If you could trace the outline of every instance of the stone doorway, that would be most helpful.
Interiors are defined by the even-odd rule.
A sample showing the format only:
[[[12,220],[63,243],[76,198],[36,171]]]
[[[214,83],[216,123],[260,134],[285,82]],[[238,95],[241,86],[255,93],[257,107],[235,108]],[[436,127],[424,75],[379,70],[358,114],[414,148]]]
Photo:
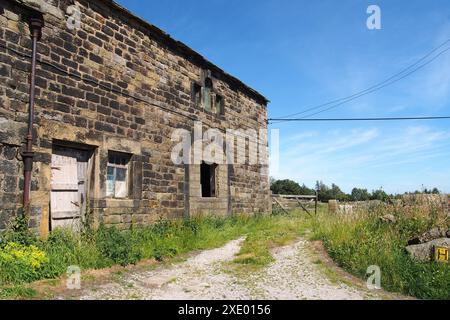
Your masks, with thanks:
[[[89,182],[91,163],[93,152],[92,150],[85,150],[62,146],[53,145],[51,170],[52,174],[51,181],[50,212],[50,231],[59,228],[67,228],[76,231],[80,230],[82,220],[87,209],[87,196],[89,188]]]

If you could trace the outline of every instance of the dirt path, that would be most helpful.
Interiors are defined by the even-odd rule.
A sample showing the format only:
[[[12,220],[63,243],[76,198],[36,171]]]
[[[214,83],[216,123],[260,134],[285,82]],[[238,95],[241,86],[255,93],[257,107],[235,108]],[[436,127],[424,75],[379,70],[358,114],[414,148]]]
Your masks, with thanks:
[[[185,300],[250,299],[296,299],[349,299],[353,300],[370,299],[388,299],[394,297],[383,292],[374,292],[367,289],[342,277],[319,258],[317,254],[311,251],[311,244],[305,240],[300,240],[294,244],[285,247],[274,249],[273,254],[275,261],[272,265],[254,272],[244,272],[240,269],[232,266],[230,262],[239,250],[243,239],[239,239],[231,242],[221,248],[205,251],[193,257],[182,263],[149,271],[140,271],[125,274],[111,282],[87,288],[81,291],[80,299],[124,299]]]

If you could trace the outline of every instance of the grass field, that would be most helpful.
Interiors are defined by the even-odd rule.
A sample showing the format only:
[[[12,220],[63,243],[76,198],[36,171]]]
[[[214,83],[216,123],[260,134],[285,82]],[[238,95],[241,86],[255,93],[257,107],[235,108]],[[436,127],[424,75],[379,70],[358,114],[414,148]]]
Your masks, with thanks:
[[[307,232],[311,240],[322,240],[330,256],[346,271],[365,279],[368,266],[376,265],[381,268],[382,276],[381,283],[384,289],[426,299],[450,299],[450,266],[434,263],[418,263],[410,259],[404,249],[408,239],[435,226],[450,226],[448,219],[440,208],[402,207],[382,205],[361,210],[351,215],[329,215],[325,206],[321,207],[317,216],[310,217],[304,213],[296,212],[286,215],[237,216],[225,218],[199,218],[190,220],[162,221],[150,227],[122,231],[112,228],[102,228],[77,234],[62,230],[53,232],[47,240],[43,241],[28,233],[8,232],[2,235],[0,246],[0,298],[32,298],[35,293],[27,284],[37,280],[58,278],[66,273],[68,266],[77,265],[83,270],[108,268],[117,265],[127,266],[142,260],[164,261],[194,251],[219,247],[234,239],[245,236],[245,240],[233,263],[244,268],[260,268],[272,262],[271,248],[288,244]],[[389,213],[397,217],[397,223],[389,224],[381,221],[380,217]]]
[[[423,299],[450,299],[450,265],[434,263],[419,263],[411,260],[405,249],[408,240],[415,236],[419,235],[435,226],[443,226],[450,227],[450,222],[445,212],[440,207],[400,206],[393,206],[383,205],[361,210],[350,216],[336,215],[331,215],[322,210],[318,216],[304,221],[313,232],[312,240],[322,240],[330,256],[346,271],[365,279],[368,266],[376,265],[381,268],[381,286],[388,291],[401,293]],[[384,223],[379,218],[389,213],[396,217],[397,223]]]

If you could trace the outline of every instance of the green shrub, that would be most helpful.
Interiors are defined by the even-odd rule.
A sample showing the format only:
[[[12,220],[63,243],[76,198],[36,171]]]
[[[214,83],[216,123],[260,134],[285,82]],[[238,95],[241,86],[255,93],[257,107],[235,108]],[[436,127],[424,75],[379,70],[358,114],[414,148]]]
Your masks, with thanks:
[[[4,284],[30,282],[40,278],[40,272],[47,263],[49,263],[49,259],[46,254],[37,247],[33,245],[27,246],[9,241],[0,251],[0,276],[0,283]]]
[[[68,267],[74,265],[78,266],[84,269],[95,268],[95,269],[108,267],[113,265],[114,263],[102,255],[96,244],[95,238],[93,234],[84,234],[80,235],[74,233],[70,230],[62,229],[57,229],[50,234],[48,239],[40,244],[40,246],[49,256],[50,262],[44,269],[42,274],[43,278],[54,278],[66,272]]]
[[[115,264],[120,264],[118,265],[124,266],[137,263],[141,258],[141,253],[132,242],[132,238],[130,237],[128,232],[123,231],[123,233],[114,227],[110,228],[101,227],[98,231],[96,235],[96,244],[103,257],[104,257],[110,260]]]
[[[29,220],[23,209],[19,209],[16,214],[16,216],[9,224],[7,230],[1,236],[1,241],[0,245],[5,243],[12,242],[21,244],[25,245],[29,245],[36,244],[37,240],[35,236],[28,228],[28,224]]]
[[[200,227],[200,224],[198,220],[189,219],[185,219],[183,222],[183,227],[189,230],[195,235],[197,235],[199,231]]]

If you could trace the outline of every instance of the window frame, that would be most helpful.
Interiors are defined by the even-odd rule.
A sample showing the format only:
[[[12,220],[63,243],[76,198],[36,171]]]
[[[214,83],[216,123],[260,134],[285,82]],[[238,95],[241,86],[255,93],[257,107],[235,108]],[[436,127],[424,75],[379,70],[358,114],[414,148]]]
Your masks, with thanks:
[[[202,105],[204,110],[208,112],[212,112],[213,110],[213,102],[214,104],[213,98],[214,88],[213,83],[211,78],[207,77],[204,82],[204,86],[202,89]],[[207,105],[207,98],[209,102]]]
[[[194,104],[194,106],[198,107],[202,105],[202,86],[196,82],[192,82],[192,86],[191,99]]]
[[[132,155],[125,153],[113,151],[108,151],[108,156],[106,178],[106,197],[112,199],[128,199],[130,196],[130,185],[129,181],[130,175],[130,164]],[[124,186],[125,184],[125,195],[118,195],[117,187],[118,179],[117,180],[118,172],[117,174],[118,169],[125,171]],[[111,193],[109,189],[109,180],[110,182],[109,176],[110,178],[109,169],[113,167],[114,173],[112,174],[114,178],[113,180],[113,192]],[[120,160],[120,164],[115,161],[111,161],[111,157],[115,157],[112,159],[117,159],[117,156]],[[126,164],[122,164],[123,161]]]
[[[216,94],[215,96],[215,100],[216,114],[219,116],[225,116],[225,105],[224,98],[222,95]]]
[[[204,81],[204,86],[200,85],[198,82],[194,81],[191,82],[191,100],[194,106],[203,109],[203,111],[209,113],[214,114],[219,117],[225,116],[225,98],[214,90],[214,86],[213,81],[211,77],[207,77]]]
[[[200,166],[200,176],[201,198],[204,199],[211,199],[218,198],[218,187],[217,183],[218,179],[218,171],[219,165],[214,163],[210,164],[204,161],[203,161]],[[207,166],[208,167],[209,175],[209,187],[210,195],[208,196],[203,193],[204,189],[202,181],[204,180],[203,175],[203,166]]]

